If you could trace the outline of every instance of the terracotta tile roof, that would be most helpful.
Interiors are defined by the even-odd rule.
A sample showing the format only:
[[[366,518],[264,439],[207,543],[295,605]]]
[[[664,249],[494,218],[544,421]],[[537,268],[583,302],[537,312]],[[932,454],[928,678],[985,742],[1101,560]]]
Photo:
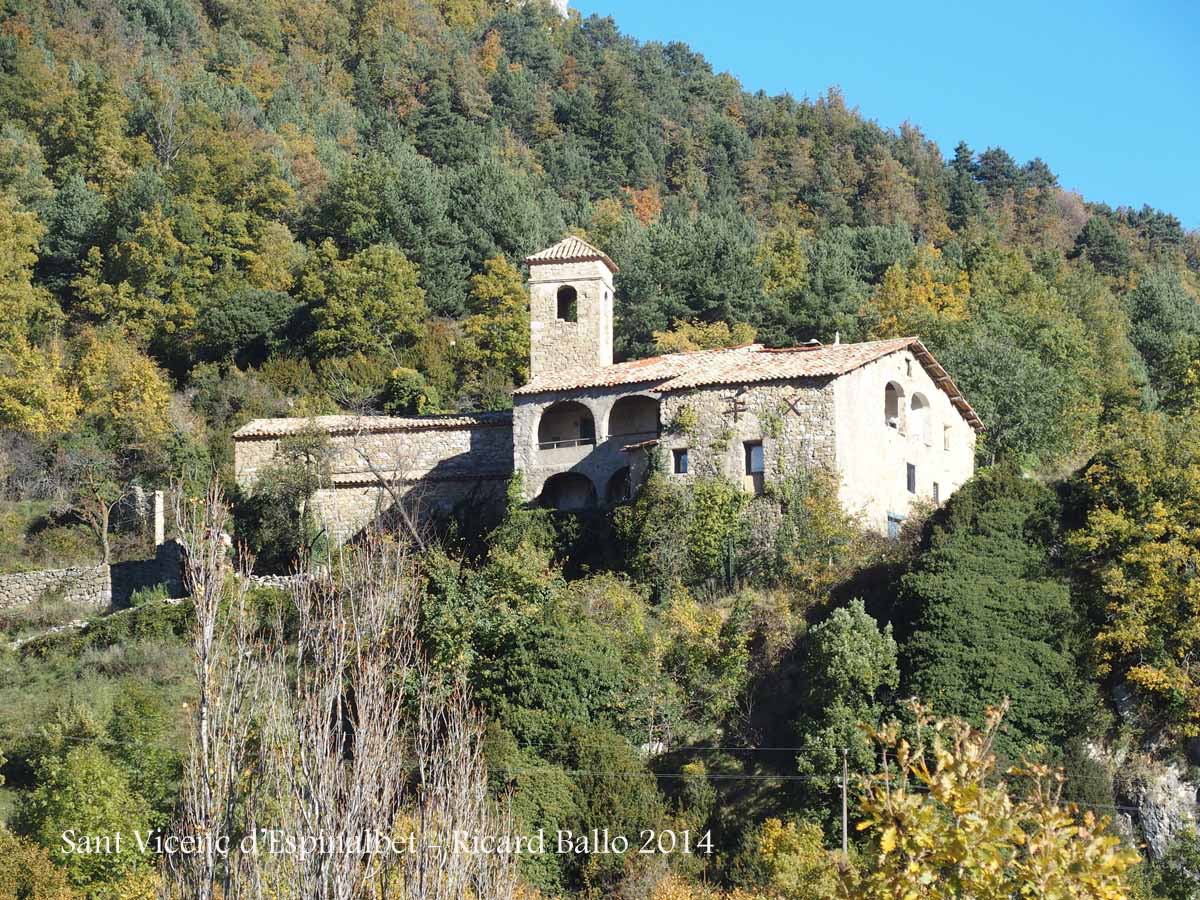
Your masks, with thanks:
[[[781,349],[773,349],[754,344],[734,348],[667,355],[625,362],[593,370],[578,370],[542,375],[514,392],[518,395],[639,384],[661,393],[715,385],[742,384],[841,375],[895,352],[909,348],[968,422],[979,431],[984,425],[947,373],[916,336],[895,339],[854,344],[812,345]]]
[[[358,433],[381,433],[438,429],[453,429],[476,426],[511,426],[512,416],[509,412],[475,414],[408,417],[335,415],[306,418],[277,418],[252,420],[234,433],[234,440],[251,440],[259,438],[275,438],[297,433],[309,426],[331,435],[346,435]]]
[[[620,271],[615,263],[604,253],[585,241],[575,236],[569,236],[556,244],[526,258],[525,262],[531,266],[542,264],[558,264],[576,262],[600,261],[605,263],[614,274]]]

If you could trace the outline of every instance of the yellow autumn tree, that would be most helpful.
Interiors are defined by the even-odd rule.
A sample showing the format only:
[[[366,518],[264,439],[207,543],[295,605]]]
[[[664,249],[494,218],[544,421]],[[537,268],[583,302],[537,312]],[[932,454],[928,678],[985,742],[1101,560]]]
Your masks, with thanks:
[[[772,817],[767,819],[752,832],[747,840],[745,852],[739,860],[739,881],[751,883],[770,896],[828,898],[837,896],[839,885],[839,861],[837,856],[825,848],[821,828],[813,822],[788,822]]]
[[[759,251],[757,261],[764,277],[764,290],[769,297],[788,300],[802,293],[809,286],[809,262],[805,242],[810,232],[794,225],[779,225],[768,232]]]
[[[30,841],[16,835],[0,823],[0,900],[16,900],[26,898],[33,900],[73,900],[80,895],[71,885],[67,872],[52,861],[47,851]]]
[[[912,260],[905,265],[895,264],[889,268],[871,300],[869,310],[875,321],[870,333],[877,339],[917,333],[929,322],[951,322],[965,319],[970,291],[970,282],[967,273],[948,263],[938,248],[923,243],[917,249]]]
[[[75,360],[70,369],[71,383],[78,388],[83,414],[102,430],[111,434],[117,444],[145,452],[156,450],[171,432],[170,387],[166,376],[158,366],[116,331],[110,329],[102,332],[87,331],[80,336]]]
[[[80,408],[79,393],[72,380],[68,378],[61,346],[55,342],[43,348],[32,346],[23,335],[16,335],[0,352],[0,427],[26,432],[41,437],[64,432],[70,428]]]
[[[1200,736],[1200,674],[1193,659],[1200,642],[1200,586],[1193,574],[1200,566],[1200,445],[1190,418],[1175,419],[1155,414],[1127,413],[1109,436],[1104,450],[1092,458],[1075,485],[1086,516],[1083,526],[1069,535],[1067,545],[1078,569],[1090,582],[1084,595],[1095,599],[1095,619],[1101,623],[1094,639],[1094,656],[1100,675],[1121,677],[1157,715],[1182,737]]]
[[[18,336],[37,338],[37,334],[62,317],[47,290],[33,285],[33,270],[38,258],[38,249],[45,230],[35,213],[25,210],[16,199],[6,194],[0,194],[0,345],[11,342]]]
[[[497,256],[484,261],[484,271],[472,277],[468,305],[471,313],[463,323],[463,340],[459,350],[460,357],[468,363],[501,373],[515,384],[523,384],[528,378],[529,354],[529,302],[520,273],[504,256]]]
[[[736,323],[732,325],[722,321],[710,323],[696,321],[676,320],[670,330],[653,332],[656,351],[660,353],[680,353],[740,346],[751,343],[755,340],[756,332],[753,326],[745,323]]]
[[[1124,850],[1105,822],[1060,800],[1065,777],[1044,765],[1030,765],[1004,773],[1029,785],[1018,795],[1016,783],[998,775],[993,745],[1007,706],[987,710],[982,730],[957,720],[935,720],[916,703],[913,743],[895,722],[875,735],[881,750],[880,774],[867,778],[859,804],[858,830],[868,838],[862,865],[843,874],[843,894],[852,900],[955,900],[1013,900],[1017,898],[1061,898],[1065,900],[1128,900],[1127,872],[1140,860],[1136,853]]]

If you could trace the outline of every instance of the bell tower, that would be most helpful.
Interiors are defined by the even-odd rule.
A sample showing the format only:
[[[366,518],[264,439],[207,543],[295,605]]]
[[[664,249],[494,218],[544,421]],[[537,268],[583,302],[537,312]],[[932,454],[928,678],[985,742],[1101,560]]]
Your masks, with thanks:
[[[592,370],[613,364],[613,310],[614,298],[613,277],[619,269],[606,254],[577,237],[569,236],[558,243],[525,259],[530,271],[530,378],[567,371]]]

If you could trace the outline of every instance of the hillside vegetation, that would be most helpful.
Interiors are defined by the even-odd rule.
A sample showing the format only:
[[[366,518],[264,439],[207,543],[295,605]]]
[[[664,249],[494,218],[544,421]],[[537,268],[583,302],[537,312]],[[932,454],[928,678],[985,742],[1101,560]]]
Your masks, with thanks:
[[[0,541],[6,569],[123,552],[133,539],[107,540],[109,516],[134,484],[197,493],[215,471],[230,491],[238,534],[268,571],[327,550],[306,504],[327,465],[321,438],[301,432],[252,494],[233,488],[231,432],[253,417],[353,411],[411,413],[503,408],[529,367],[523,257],[575,231],[617,261],[616,343],[622,357],[759,340],[774,345],[920,334],[983,418],[978,476],[895,544],[866,533],[835,505],[824,473],[783,472],[759,499],[714,480],[687,489],[656,479],[618,510],[569,518],[512,503],[500,521],[459,521],[417,558],[420,644],[434,670],[468,685],[488,720],[483,742],[493,797],[510,792],[521,828],[672,828],[711,835],[714,853],[624,860],[593,853],[522,860],[523,882],[547,896],[695,899],[940,896],[949,871],[980,879],[962,897],[1009,897],[1037,882],[1044,896],[1195,898],[1200,844],[1179,809],[1146,806],[1168,771],[1195,782],[1200,724],[1200,441],[1200,237],[1164,210],[1109,208],[1064,190],[1044,160],[1017,161],[1001,148],[938,148],[911,123],[893,132],[863,119],[836,88],[807,99],[749,93],[682,44],[637,43],[606,18],[562,17],[543,4],[475,0],[202,0],[4,0],[0,37]],[[0,897],[149,896],[156,879],[146,854],[70,859],[56,838],[69,821],[100,831],[170,824],[186,774],[188,609],[145,596],[137,610],[11,648],[7,640],[44,614],[0,620],[0,801]],[[990,827],[972,835],[970,863],[921,849],[952,847],[964,795]],[[850,861],[838,858],[842,759],[856,778]],[[896,752],[902,733],[928,752],[901,761],[902,782],[874,780],[881,747]],[[902,701],[916,694],[943,722],[944,754],[919,741],[931,715]],[[264,589],[247,601],[265,617],[296,599]],[[1094,817],[1122,816],[1122,851]],[[1062,795],[1044,764],[1068,774]]]

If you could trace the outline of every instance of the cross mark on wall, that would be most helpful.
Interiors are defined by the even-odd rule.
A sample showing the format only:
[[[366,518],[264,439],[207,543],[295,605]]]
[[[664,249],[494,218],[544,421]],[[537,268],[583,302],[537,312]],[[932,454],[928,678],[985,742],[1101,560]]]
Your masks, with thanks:
[[[799,418],[803,416],[800,408],[800,403],[803,395],[797,394],[789,398],[784,398],[784,402],[791,412],[795,414]]]

